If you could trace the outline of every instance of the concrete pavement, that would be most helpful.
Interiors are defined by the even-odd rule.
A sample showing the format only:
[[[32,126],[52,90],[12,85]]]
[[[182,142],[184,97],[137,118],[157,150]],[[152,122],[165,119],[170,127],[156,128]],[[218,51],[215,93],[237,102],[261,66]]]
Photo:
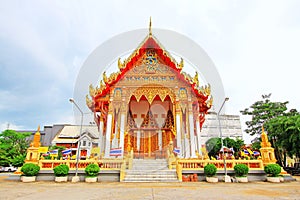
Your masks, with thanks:
[[[281,183],[256,182],[244,183],[218,183],[214,184],[203,182],[166,183],[121,183],[117,182],[113,183],[107,183],[103,182],[95,183],[86,183],[82,182],[78,183],[73,183],[69,182],[65,183],[45,182],[24,183],[17,181],[9,181],[5,180],[6,176],[3,174],[0,178],[0,200],[13,199],[23,200],[36,199],[66,200],[69,199],[88,199],[92,200],[101,199],[131,199],[161,200],[192,199],[228,199],[232,200],[239,199],[248,200],[283,199],[300,199],[300,186],[299,182],[300,178],[296,177],[298,181]]]

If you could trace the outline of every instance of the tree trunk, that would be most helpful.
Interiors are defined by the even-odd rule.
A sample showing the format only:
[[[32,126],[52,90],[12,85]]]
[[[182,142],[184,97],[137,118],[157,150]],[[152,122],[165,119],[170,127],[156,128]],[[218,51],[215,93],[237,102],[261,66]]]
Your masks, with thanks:
[[[274,148],[275,158],[277,159],[277,163],[282,167],[284,166],[283,163],[281,154],[277,145],[276,144],[275,138],[273,137],[271,141],[272,145]]]

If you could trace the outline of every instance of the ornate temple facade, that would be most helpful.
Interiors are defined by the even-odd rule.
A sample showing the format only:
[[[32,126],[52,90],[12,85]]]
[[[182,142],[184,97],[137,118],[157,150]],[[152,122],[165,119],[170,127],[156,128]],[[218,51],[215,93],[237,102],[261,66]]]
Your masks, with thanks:
[[[205,86],[200,86],[197,72],[192,76],[184,71],[184,62],[182,58],[178,63],[163,47],[158,40],[152,33],[150,24],[149,33],[140,44],[126,60],[118,59],[118,71],[108,75],[104,72],[103,77],[99,84],[95,88],[90,84],[89,93],[86,97],[86,103],[89,108],[94,114],[94,118],[99,130],[99,139],[100,153],[106,158],[110,157],[110,150],[116,148],[121,149],[122,156],[133,149],[135,158],[151,158],[164,157],[166,148],[171,144],[176,148],[180,150],[179,157],[184,157],[189,158],[196,157],[197,152],[201,152],[200,133],[205,120],[205,116],[212,105],[212,99],[209,85]]]

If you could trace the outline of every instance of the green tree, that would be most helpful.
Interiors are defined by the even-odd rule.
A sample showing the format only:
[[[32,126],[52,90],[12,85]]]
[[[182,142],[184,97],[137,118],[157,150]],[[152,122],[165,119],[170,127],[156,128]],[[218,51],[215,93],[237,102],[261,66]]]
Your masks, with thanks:
[[[243,146],[245,145],[244,140],[243,140],[238,137],[235,140],[227,137],[227,138],[224,139],[224,144],[226,147],[233,148],[235,153],[234,153],[236,157],[238,155],[238,151],[239,153],[242,147]]]
[[[216,157],[217,154],[218,156],[220,149],[221,151],[221,138],[215,137],[216,138],[211,138],[206,142],[206,146],[208,153],[209,156],[212,157]],[[244,142],[242,139],[238,138],[235,139],[235,140],[228,137],[227,136],[224,140],[223,138],[223,145],[229,148],[233,148],[236,154],[237,153],[241,150],[241,148],[244,144]]]
[[[271,94],[267,95],[262,95],[262,100],[256,102],[249,107],[241,111],[240,112],[244,115],[248,115],[252,116],[251,120],[250,121],[246,121],[247,129],[244,131],[252,136],[257,134],[259,135],[261,134],[262,126],[269,120],[276,117],[280,116],[284,116],[286,113],[288,101],[284,102],[271,102],[270,99]]]
[[[25,139],[31,135],[32,134],[28,132],[24,133],[20,133],[13,130],[6,130],[1,133],[0,134],[0,165],[7,166],[11,164],[15,165],[16,166],[21,166],[24,162],[24,161],[26,154],[27,149],[29,146],[29,141]]]
[[[283,159],[285,162],[286,158],[286,154],[290,156],[290,157],[295,156],[299,161],[300,155],[300,113],[291,112],[284,116],[280,116],[272,119],[266,123],[266,127],[268,131],[268,133],[276,142],[274,143],[277,147],[282,155],[285,157]]]
[[[212,157],[216,157],[214,156],[218,155],[219,152],[221,148],[221,139],[217,137],[213,137],[215,138],[210,138],[210,139],[206,141],[206,148],[209,156]]]
[[[286,155],[283,151],[282,146],[283,141],[279,141],[277,142],[279,134],[284,134],[285,132],[277,126],[276,127],[277,130],[274,129],[270,130],[270,126],[266,125],[273,119],[279,118],[280,119],[287,117],[291,117],[299,114],[297,110],[293,109],[287,112],[287,107],[288,101],[284,102],[271,102],[270,99],[271,94],[267,95],[262,95],[262,100],[256,102],[249,107],[241,111],[240,112],[244,115],[248,115],[252,117],[251,120],[246,122],[247,128],[245,132],[251,135],[261,135],[262,126],[264,125],[268,133],[269,140],[274,148],[275,152],[276,160],[277,158],[279,164],[283,166],[284,160],[282,155]],[[259,147],[258,142],[254,146]],[[277,134],[270,133],[275,131]],[[283,140],[286,142],[289,140]],[[275,121],[273,121],[273,126]]]

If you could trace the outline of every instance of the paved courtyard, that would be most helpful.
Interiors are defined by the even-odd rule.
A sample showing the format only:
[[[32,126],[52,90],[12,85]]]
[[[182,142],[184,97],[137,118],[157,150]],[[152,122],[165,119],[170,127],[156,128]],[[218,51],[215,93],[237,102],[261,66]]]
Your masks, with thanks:
[[[0,199],[3,200],[13,199],[22,200],[37,199],[41,200],[46,199],[56,200],[81,199],[89,200],[106,199],[128,199],[132,200],[136,199],[157,200],[195,199],[228,199],[232,200],[239,199],[247,200],[248,199],[254,200],[277,199],[300,199],[300,177],[295,177],[298,181],[281,183],[254,182],[248,183],[218,183],[214,184],[203,182],[173,183],[106,183],[102,182],[89,184],[84,182],[76,183],[35,182],[33,183],[24,183],[16,181],[6,181],[7,176],[1,173],[0,180]]]

